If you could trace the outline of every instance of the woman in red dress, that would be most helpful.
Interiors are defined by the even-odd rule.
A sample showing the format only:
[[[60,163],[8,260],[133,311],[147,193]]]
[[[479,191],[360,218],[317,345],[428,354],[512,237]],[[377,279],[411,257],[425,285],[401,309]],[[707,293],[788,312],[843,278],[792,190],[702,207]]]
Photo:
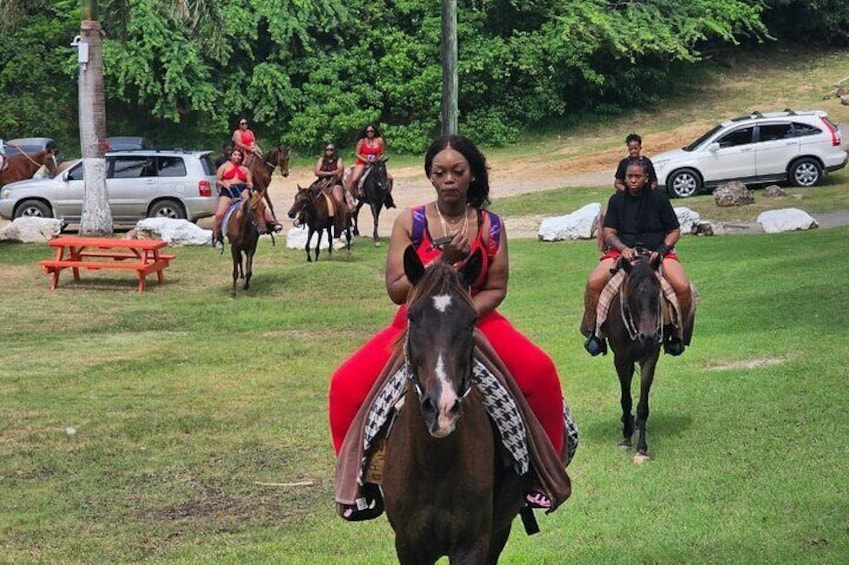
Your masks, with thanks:
[[[366,166],[370,163],[384,155],[385,144],[375,125],[369,124],[361,133],[355,147],[355,151],[356,159],[351,172],[347,180],[347,189],[353,194],[357,195],[359,189],[358,185],[365,171]],[[395,206],[391,193],[394,180],[391,174],[387,173],[387,179],[389,183],[389,191],[386,197],[385,204],[387,208],[394,208]]]
[[[506,296],[509,266],[506,234],[499,216],[484,209],[488,203],[489,186],[486,160],[473,143],[462,135],[443,136],[432,143],[425,157],[425,171],[436,191],[436,201],[400,213],[394,224],[389,246],[385,276],[387,292],[394,303],[401,305],[390,326],[379,332],[340,366],[331,379],[329,395],[329,416],[333,442],[337,453],[357,412],[390,356],[399,336],[407,327],[405,299],[412,286],[404,274],[403,253],[412,244],[425,263],[436,261],[458,262],[480,247],[484,252],[484,263],[480,277],[472,287],[473,302],[478,313],[477,327],[484,334],[512,374],[557,452],[562,453],[564,439],[563,397],[556,369],[550,357],[513,327],[496,309]]]

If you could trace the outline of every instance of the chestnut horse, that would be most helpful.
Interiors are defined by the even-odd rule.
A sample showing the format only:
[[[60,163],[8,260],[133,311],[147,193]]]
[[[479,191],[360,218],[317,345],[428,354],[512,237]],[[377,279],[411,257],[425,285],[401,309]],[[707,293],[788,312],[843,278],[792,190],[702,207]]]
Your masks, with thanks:
[[[3,158],[2,168],[0,168],[0,186],[13,182],[33,178],[33,176],[43,165],[46,169],[51,177],[55,175],[58,169],[58,162],[56,157],[57,147],[54,142],[49,142],[45,149],[36,153],[31,155],[23,153]]]
[[[289,173],[289,167],[290,149],[285,146],[276,146],[266,152],[261,158],[255,154],[251,154],[246,158],[245,166],[250,170],[254,188],[263,193],[268,207],[274,217],[276,218],[272,202],[268,194],[268,190],[274,170],[279,167],[283,177],[288,177]]]
[[[358,197],[358,203],[353,213],[354,235],[359,235],[358,222],[358,215],[361,208],[366,204],[370,207],[373,219],[373,241],[378,242],[378,226],[379,216],[389,191],[389,182],[385,163],[389,157],[380,157],[374,161],[368,164],[366,170],[363,174],[364,179],[362,186],[363,197]]]
[[[328,199],[331,197],[325,193],[326,182],[322,180],[315,181],[310,187],[304,188],[299,187],[292,206],[288,212],[288,218],[293,219],[298,218],[298,222],[307,226],[308,232],[305,249],[308,262],[313,262],[310,250],[310,244],[314,233],[318,233],[317,241],[314,254],[317,262],[319,257],[323,235],[326,230],[329,245],[328,253],[332,258],[333,244],[333,229],[334,219],[330,216]],[[346,213],[345,232],[347,253],[350,257],[351,234],[350,223],[350,214],[341,210],[337,213]]]
[[[252,273],[252,264],[260,234],[257,226],[258,220],[264,218],[265,208],[262,191],[252,191],[248,200],[241,202],[238,209],[232,212],[227,223],[227,235],[230,246],[233,263],[231,298],[235,298],[236,292],[237,278],[245,279],[243,290],[249,290]]]
[[[620,383],[623,432],[624,439],[619,446],[629,449],[635,428],[639,431],[634,461],[638,463],[647,459],[646,425],[649,415],[649,396],[662,342],[663,314],[662,310],[663,294],[657,263],[650,264],[648,253],[643,252],[632,262],[622,261],[621,266],[627,274],[621,284],[620,291],[611,301],[605,326],[611,348],[614,354],[614,363]],[[631,383],[634,374],[635,364],[639,364],[640,390],[636,422],[632,413]]]
[[[405,275],[414,284],[408,299],[408,329],[404,345],[410,370],[404,401],[386,441],[385,463],[382,482],[385,511],[395,534],[396,553],[401,564],[432,564],[446,554],[452,563],[479,564],[496,563],[507,541],[513,520],[524,504],[525,485],[512,466],[504,467],[492,423],[482,403],[481,393],[472,383],[473,354],[476,313],[469,292],[469,285],[477,278],[482,262],[481,251],[476,251],[459,271],[444,262],[436,261],[426,268],[411,245],[404,252]]]

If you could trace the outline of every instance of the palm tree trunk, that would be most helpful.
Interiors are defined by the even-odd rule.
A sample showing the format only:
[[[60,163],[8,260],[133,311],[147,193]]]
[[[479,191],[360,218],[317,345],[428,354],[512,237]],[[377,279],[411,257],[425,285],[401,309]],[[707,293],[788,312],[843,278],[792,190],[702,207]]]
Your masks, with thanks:
[[[80,137],[84,171],[84,195],[80,231],[81,235],[107,236],[113,233],[112,217],[108,202],[106,183],[105,145],[106,141],[106,119],[103,76],[103,66],[101,32],[100,23],[93,19],[85,19],[81,22],[80,33],[80,43],[88,43],[88,61],[81,60],[79,72],[79,115]],[[96,18],[97,2],[81,0],[84,17]]]

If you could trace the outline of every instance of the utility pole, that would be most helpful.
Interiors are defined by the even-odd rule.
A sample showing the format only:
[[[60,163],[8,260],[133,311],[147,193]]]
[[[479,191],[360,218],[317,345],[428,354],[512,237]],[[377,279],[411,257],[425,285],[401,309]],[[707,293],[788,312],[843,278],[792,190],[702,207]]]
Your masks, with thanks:
[[[442,35],[441,50],[443,74],[442,97],[442,135],[458,134],[458,89],[459,81],[458,77],[457,8],[456,0],[442,0],[441,16],[442,28]]]

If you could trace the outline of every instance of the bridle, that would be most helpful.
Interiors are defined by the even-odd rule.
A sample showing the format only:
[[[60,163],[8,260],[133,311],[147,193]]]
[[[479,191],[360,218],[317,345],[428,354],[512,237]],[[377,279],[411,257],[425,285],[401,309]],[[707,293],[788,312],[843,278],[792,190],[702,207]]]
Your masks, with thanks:
[[[404,345],[404,365],[406,368],[407,377],[411,384],[420,402],[423,399],[424,389],[419,376],[413,367],[409,360],[410,354],[410,322],[408,319]],[[458,403],[461,404],[471,391],[473,384],[472,379],[469,378],[463,391],[458,393]],[[470,371],[473,364],[473,353],[470,361]]]
[[[623,281],[619,289],[619,294],[620,316],[631,340],[636,342],[639,331],[634,320],[632,311],[627,301],[626,291],[626,280]],[[658,300],[657,318],[655,328],[662,341],[663,337],[663,314],[661,306],[663,299],[663,293],[662,286],[658,285]],[[640,255],[638,260],[645,261],[649,260],[644,255]],[[658,273],[652,276],[660,277],[662,274],[659,270],[663,267],[658,267]]]

